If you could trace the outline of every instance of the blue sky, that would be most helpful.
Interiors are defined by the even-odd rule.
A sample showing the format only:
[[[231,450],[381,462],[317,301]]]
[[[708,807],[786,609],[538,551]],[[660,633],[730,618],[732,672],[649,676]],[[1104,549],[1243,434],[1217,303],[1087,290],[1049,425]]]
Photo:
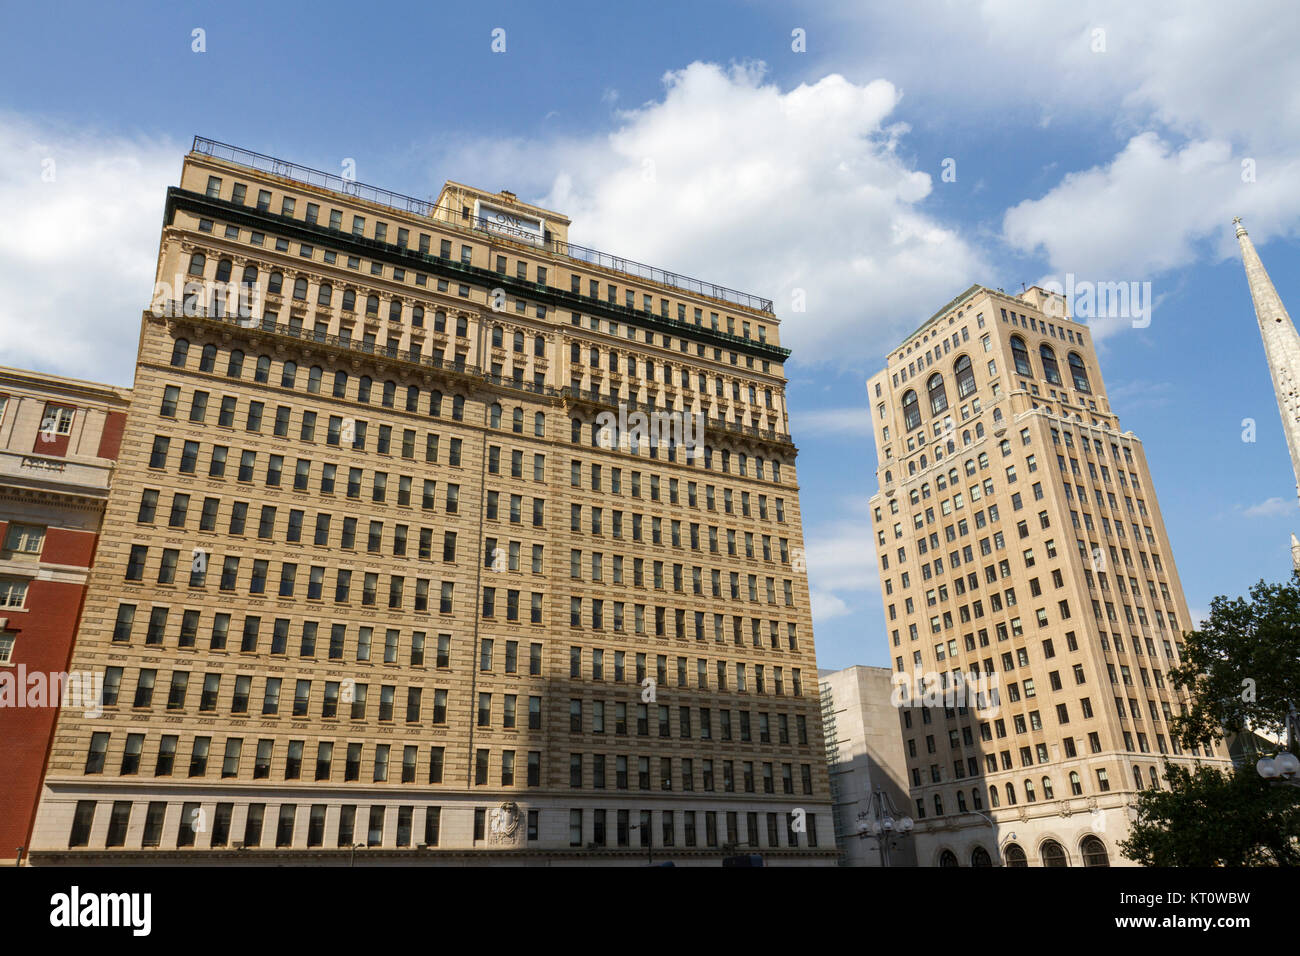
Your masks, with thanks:
[[[1114,321],[1093,330],[1113,408],[1144,442],[1192,613],[1204,615],[1212,597],[1289,573],[1289,532],[1300,529],[1293,477],[1229,219],[1242,214],[1284,300],[1300,315],[1300,60],[1294,57],[1300,26],[1285,4],[952,2],[922,0],[904,5],[845,3],[476,4],[313,4],[307,17],[273,4],[131,4],[76,3],[11,9],[0,53],[0,363],[129,384],[139,317],[152,288],[163,195],[195,133],[335,172],[352,158],[358,179],[412,195],[434,195],[445,178],[506,189],[572,216],[574,241],[773,298],[793,358],[788,368],[820,666],[888,663],[866,501],[876,488],[864,384],[890,346],[973,281],[1012,291],[1050,277],[1151,282],[1156,304],[1149,328]],[[1241,441],[1244,418],[1256,420],[1256,442]],[[496,28],[504,29],[505,52],[491,49]]]

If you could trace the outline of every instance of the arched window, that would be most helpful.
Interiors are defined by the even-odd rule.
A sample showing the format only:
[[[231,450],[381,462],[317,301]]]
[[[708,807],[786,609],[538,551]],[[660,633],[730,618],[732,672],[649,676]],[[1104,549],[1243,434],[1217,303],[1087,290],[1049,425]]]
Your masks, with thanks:
[[[494,402],[490,407],[490,419],[489,423],[491,428],[500,428],[501,414],[502,410],[500,404]]]
[[[345,397],[348,376],[346,372],[340,370],[335,372],[333,388],[333,397]]]
[[[446,313],[443,311],[436,311],[434,317],[434,326],[433,330],[436,332],[446,332]]]
[[[575,418],[571,420],[571,442],[575,444],[579,443],[581,439],[581,424],[580,420]]]
[[[1069,775],[1069,779],[1072,795],[1082,795],[1082,789],[1080,775],[1075,771],[1071,771]]]
[[[323,372],[321,366],[312,366],[309,371],[309,375],[307,391],[312,394],[320,394],[321,386]]]
[[[629,354],[627,365],[627,373],[632,376],[636,376],[637,365],[636,358]]]
[[[978,787],[974,787],[971,792],[974,810],[983,810],[982,790]]]
[[[1027,868],[1028,865],[1026,856],[1022,848],[1018,844],[1010,843],[1003,848],[1003,855],[1006,867]]]
[[[1106,867],[1110,865],[1107,851],[1102,841],[1096,836],[1090,835],[1081,840],[1080,849],[1085,867]]]
[[[492,347],[499,348],[503,346],[503,328],[499,325],[493,326],[491,340]]]
[[[282,367],[281,387],[288,388],[292,388],[296,386],[296,374],[297,366],[295,362],[291,361],[286,361]]]
[[[1044,867],[1069,867],[1067,856],[1062,846],[1054,840],[1048,840],[1039,848]]]
[[[976,423],[975,433],[976,439],[980,439],[984,437],[985,431],[984,427],[982,423]],[[999,410],[995,408],[994,410],[995,414],[995,420],[998,416]]]
[[[887,486],[893,482],[892,476],[892,472],[890,470],[886,470],[885,477],[885,482]]]
[[[1025,799],[1030,803],[1036,802],[1036,793],[1032,780],[1026,779],[1024,783]]]
[[[182,338],[175,340],[170,363],[173,367],[178,367],[183,368],[186,363],[189,346],[188,340]]]
[[[940,855],[939,860],[939,866],[955,868],[959,866],[957,858],[953,852],[945,849]]]
[[[280,272],[276,271],[271,273],[268,279],[268,285],[267,290],[268,294],[280,294],[282,290],[283,276]]]
[[[400,299],[395,298],[390,301],[390,306],[388,318],[391,321],[400,322],[402,315],[402,303]]]
[[[357,401],[365,403],[369,402],[371,398],[372,380],[369,376],[362,376],[359,381],[357,396]],[[336,395],[338,395],[337,385],[336,383]]]
[[[1077,353],[1070,352],[1068,356],[1068,362],[1071,372],[1075,389],[1082,392],[1090,393],[1090,387],[1088,377],[1082,360]]]
[[[1044,343],[1040,347],[1040,358],[1043,365],[1045,377],[1049,384],[1061,385],[1062,381],[1054,352],[1048,344]]]
[[[271,363],[270,356],[259,356],[256,363],[254,381],[257,383],[264,383],[268,382]]]
[[[258,276],[258,270],[256,266],[249,265],[244,268],[242,276],[242,284],[250,287],[256,284]]]
[[[204,254],[199,253],[192,254],[188,271],[190,275],[202,276],[205,270],[206,260]]]
[[[541,412],[536,412],[534,418],[534,435],[537,437],[544,437],[545,429],[545,415]]]
[[[424,318],[425,312],[422,306],[415,305],[412,310],[412,327],[421,328],[424,326]]]
[[[242,368],[244,357],[244,353],[240,350],[233,350],[230,354],[227,373],[228,377],[234,378],[238,378],[242,376]]]
[[[540,357],[544,356],[545,350],[545,341],[544,336],[536,335],[534,341],[533,351],[535,356]]]
[[[908,471],[909,475],[916,474],[916,463],[914,460],[908,462]]]
[[[355,311],[356,292],[352,290],[345,290],[342,299],[342,310],[346,312],[351,312]]]
[[[1000,408],[995,406],[993,410],[993,420],[995,423],[1000,422],[1004,419]]]
[[[462,421],[464,417],[464,407],[465,401],[464,396],[456,395],[453,399],[452,418],[456,421]]]
[[[293,300],[305,301],[307,296],[308,284],[307,279],[303,277],[295,279],[293,290]]]
[[[932,414],[938,415],[947,409],[948,405],[942,375],[936,371],[927,381],[927,388]]]
[[[436,389],[430,392],[429,414],[433,417],[440,417],[443,398],[442,393]]]
[[[1144,786],[1140,767],[1135,766],[1132,768],[1134,780],[1135,789],[1142,790]]]
[[[1045,800],[1050,800],[1054,798],[1054,792],[1050,778],[1051,777],[1045,776],[1042,779],[1043,796]]]
[[[1032,376],[1032,369],[1030,365],[1027,352],[1024,341],[1018,336],[1011,336],[1011,345],[1016,372],[1021,375],[1028,376]]]
[[[232,270],[232,262],[228,259],[224,259],[219,261],[215,276],[216,281],[225,283],[230,281]]]
[[[393,380],[384,381],[381,400],[383,407],[390,408],[394,407],[396,388],[396,384]]]
[[[379,301],[378,296],[372,294],[367,297],[366,302],[365,314],[368,316],[378,316]]]
[[[413,385],[407,387],[405,406],[406,412],[418,412],[419,387]]]
[[[906,431],[910,431],[922,425],[918,398],[915,390],[909,390],[903,397],[903,411]]]
[[[332,286],[328,283],[323,283],[318,289],[317,304],[323,306],[327,307],[331,305],[332,297]]]
[[[589,353],[589,366],[593,368],[599,368],[599,349],[595,347],[591,347]]]
[[[957,384],[959,401],[974,393],[976,389],[976,385],[973,373],[971,361],[967,355],[960,356],[954,366],[954,372]]]
[[[524,414],[523,409],[516,407],[512,413],[512,429],[515,434],[523,434]]]
[[[998,790],[996,785],[991,786],[989,791],[990,795],[990,803],[993,808],[998,808],[1000,805],[1000,799]]]
[[[1005,785],[1006,798],[1009,805],[1016,805],[1016,797],[1013,783],[1007,782]]]
[[[963,429],[962,438],[963,447],[969,446],[972,440],[970,429]]]
[[[976,846],[972,852],[971,857],[971,867],[992,867],[992,862],[989,853],[981,846]]]
[[[513,336],[513,351],[517,353],[524,353],[524,334],[520,331],[516,331]]]

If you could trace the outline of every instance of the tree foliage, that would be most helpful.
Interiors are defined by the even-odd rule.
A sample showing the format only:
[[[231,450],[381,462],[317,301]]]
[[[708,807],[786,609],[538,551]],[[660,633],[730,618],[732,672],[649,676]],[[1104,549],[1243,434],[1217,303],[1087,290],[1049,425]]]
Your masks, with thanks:
[[[1138,819],[1120,848],[1126,857],[1146,866],[1292,866],[1300,864],[1300,847],[1295,838],[1300,832],[1300,791],[1293,787],[1269,785],[1250,764],[1226,773],[1209,766],[1198,766],[1193,770],[1166,762],[1165,773],[1170,789],[1145,789],[1138,798]]]
[[[1186,713],[1175,718],[1172,727],[1186,746],[1222,736],[1224,731],[1239,733],[1253,730],[1284,735],[1288,701],[1300,706],[1300,574],[1294,574],[1290,583],[1270,585],[1262,580],[1250,589],[1250,601],[1219,596],[1213,600],[1208,621],[1202,622],[1202,629],[1185,634],[1186,645],[1181,664],[1169,672],[1174,683],[1187,689],[1192,697]]]
[[[1228,733],[1261,732],[1283,737],[1290,703],[1300,706],[1300,572],[1284,585],[1260,582],[1251,588],[1249,599],[1216,597],[1200,630],[1185,633],[1180,665],[1170,669],[1170,680],[1190,694],[1185,713],[1174,717],[1171,728],[1188,749]],[[1226,772],[1212,766],[1199,765],[1192,769],[1166,762],[1165,775],[1169,789],[1151,788],[1138,795],[1138,817],[1120,851],[1138,863],[1155,866],[1300,865],[1300,787],[1264,780],[1251,762]]]

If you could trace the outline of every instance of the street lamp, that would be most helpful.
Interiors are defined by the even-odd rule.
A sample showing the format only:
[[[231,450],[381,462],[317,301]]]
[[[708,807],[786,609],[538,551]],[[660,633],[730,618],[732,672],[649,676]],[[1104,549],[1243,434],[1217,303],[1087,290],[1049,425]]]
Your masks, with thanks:
[[[1286,720],[1287,732],[1286,749],[1274,756],[1261,758],[1255,766],[1260,776],[1271,783],[1294,786],[1300,786],[1300,761],[1294,752],[1297,748],[1297,738],[1300,738],[1300,718],[1293,704],[1288,701],[1288,712]]]
[[[970,810],[969,812],[982,818],[988,823],[992,831],[993,841],[995,849],[995,854],[997,858],[994,862],[994,866],[999,867],[1003,866],[1001,858],[1001,848],[998,843],[997,838],[997,825],[988,815],[978,810]]]
[[[351,867],[354,865],[356,848],[365,848],[367,844],[353,844],[351,847],[350,861],[349,866]]]
[[[870,809],[858,814],[858,836],[863,839],[872,838],[877,839],[882,866],[890,866],[889,852],[891,848],[890,841],[908,836],[914,828],[914,822],[910,816],[902,815],[890,798],[882,789],[877,788],[872,792]]]

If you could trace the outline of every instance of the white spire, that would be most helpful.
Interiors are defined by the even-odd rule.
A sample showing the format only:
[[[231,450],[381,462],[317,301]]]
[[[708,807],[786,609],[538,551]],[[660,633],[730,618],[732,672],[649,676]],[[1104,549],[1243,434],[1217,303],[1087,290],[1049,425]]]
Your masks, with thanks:
[[[1236,232],[1269,368],[1297,483],[1297,495],[1300,496],[1300,336],[1275,289],[1240,219],[1235,217]]]

